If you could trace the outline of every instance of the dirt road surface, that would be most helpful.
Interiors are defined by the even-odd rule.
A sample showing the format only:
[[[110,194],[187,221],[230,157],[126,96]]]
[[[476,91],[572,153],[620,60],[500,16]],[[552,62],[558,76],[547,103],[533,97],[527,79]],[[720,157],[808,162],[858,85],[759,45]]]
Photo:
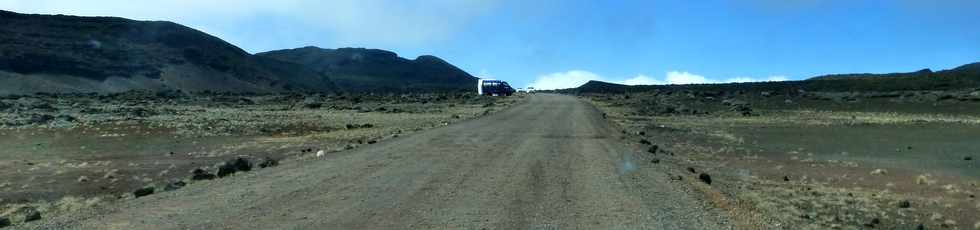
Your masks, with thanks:
[[[533,96],[526,102],[493,115],[403,137],[350,151],[336,153],[317,160],[303,161],[214,181],[194,184],[178,191],[161,193],[67,216],[50,217],[21,227],[47,229],[417,229],[727,229],[730,222],[721,212],[712,209],[694,193],[670,181],[668,176],[654,165],[640,160],[639,153],[631,149],[595,108],[571,96],[541,94]]]

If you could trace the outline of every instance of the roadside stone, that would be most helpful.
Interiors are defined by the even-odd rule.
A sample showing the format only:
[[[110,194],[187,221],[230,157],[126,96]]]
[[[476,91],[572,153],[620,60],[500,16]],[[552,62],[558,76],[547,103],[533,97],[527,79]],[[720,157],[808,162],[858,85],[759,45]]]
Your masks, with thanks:
[[[906,200],[903,200],[899,202],[898,205],[899,208],[910,208],[911,206],[911,205],[910,201]]]
[[[164,190],[165,191],[172,191],[177,190],[186,186],[187,185],[186,182],[179,180],[168,183],[165,187]]]
[[[237,171],[235,166],[226,162],[224,163],[220,163],[215,167],[218,169],[216,174],[218,178],[222,178],[230,175],[235,173]]]
[[[202,180],[212,180],[216,178],[216,175],[209,172],[203,169],[199,168],[192,170],[192,176],[191,180],[197,181]]]
[[[268,157],[266,157],[262,159],[258,165],[261,168],[266,168],[278,166],[279,163],[278,160]]]
[[[700,173],[698,179],[699,177],[699,180],[709,185],[712,183],[712,180],[709,174],[704,173]]]
[[[134,197],[137,198],[153,194],[155,190],[155,188],[151,186],[147,186],[136,190],[133,192]]]

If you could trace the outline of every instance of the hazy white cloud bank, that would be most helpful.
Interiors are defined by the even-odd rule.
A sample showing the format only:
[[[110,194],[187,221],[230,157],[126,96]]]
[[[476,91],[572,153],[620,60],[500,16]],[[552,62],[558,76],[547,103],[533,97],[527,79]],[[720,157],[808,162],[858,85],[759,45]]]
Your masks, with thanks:
[[[663,78],[657,78],[642,74],[637,75],[631,78],[627,78],[622,80],[608,79],[598,74],[583,70],[572,70],[572,71],[553,73],[538,76],[529,86],[538,89],[555,89],[574,88],[582,85],[591,80],[601,81],[629,85],[653,85],[676,84],[698,84],[721,83],[744,82],[783,81],[789,80],[786,76],[776,75],[765,78],[738,77],[721,80],[712,79],[704,76],[684,71],[668,71]]]
[[[319,30],[341,44],[367,44],[377,46],[417,45],[437,42],[449,39],[471,20],[492,10],[497,4],[497,0],[441,0],[419,1],[384,0],[289,0],[267,1],[215,0],[170,0],[148,1],[114,0],[0,0],[0,8],[23,13],[60,14],[91,16],[115,16],[143,20],[161,20],[174,21],[215,34],[233,34],[230,30],[265,20],[272,17],[289,19],[285,26],[294,26],[302,30]]]

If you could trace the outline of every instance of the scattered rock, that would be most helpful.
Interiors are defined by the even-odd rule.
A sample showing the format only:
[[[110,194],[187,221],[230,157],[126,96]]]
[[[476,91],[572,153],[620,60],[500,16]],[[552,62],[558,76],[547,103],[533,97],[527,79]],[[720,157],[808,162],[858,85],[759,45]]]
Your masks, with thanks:
[[[261,168],[275,167],[276,166],[279,164],[278,160],[269,157],[265,157],[259,162],[258,166]]]
[[[657,158],[653,159],[652,158],[651,163],[655,164],[659,164],[660,163],[660,159],[655,159]]]
[[[216,175],[211,173],[206,170],[199,168],[192,170],[192,176],[191,180],[197,181],[202,180],[212,180],[216,178]]]
[[[179,180],[168,183],[165,187],[164,190],[165,191],[172,191],[177,190],[186,186],[187,185],[186,182]]]
[[[898,205],[899,208],[910,208],[911,206],[911,205],[910,201],[906,200],[903,200],[899,202]]]
[[[218,169],[216,174],[218,178],[222,178],[230,175],[233,174],[237,171],[235,166],[231,164],[230,165],[228,161],[223,163],[219,163],[216,167]]]
[[[25,206],[20,208],[12,214],[12,222],[29,222],[39,220],[42,218],[41,212],[34,207],[29,206]]]
[[[11,222],[9,218],[4,217],[0,217],[0,228],[2,228],[6,227],[11,226],[12,223]]]
[[[874,170],[869,174],[874,175],[883,175],[887,174],[887,170],[881,169],[876,169]]]
[[[787,182],[791,180],[790,179],[788,176],[784,176],[783,179],[783,180]]]
[[[680,175],[672,175],[671,174],[670,179],[675,181],[679,181],[683,179]]]
[[[700,173],[698,177],[700,181],[701,181],[709,185],[712,183],[712,180],[709,174],[704,173]]]
[[[370,140],[366,143],[371,144],[376,144],[377,142],[377,140]]]
[[[687,171],[689,171],[691,173],[696,173],[696,170],[692,167],[687,167]]]
[[[29,120],[30,124],[44,124],[49,122],[55,119],[55,117],[51,115],[47,114],[31,114]]]
[[[915,180],[915,183],[921,185],[932,185],[938,182],[934,181],[936,180],[931,179],[931,175],[929,174],[921,174],[923,175],[918,175]]]
[[[140,188],[133,192],[133,195],[137,198],[153,194],[155,190],[155,188],[151,186],[147,186],[147,187]]]
[[[930,220],[937,221],[942,219],[945,217],[941,214],[939,213],[932,213],[930,217]]]
[[[953,227],[957,226],[957,222],[955,220],[947,219],[941,225],[942,227],[947,228]]]
[[[646,145],[650,145],[653,144],[649,141],[645,139],[641,139],[640,142],[642,144]]]
[[[965,161],[971,161],[973,160],[972,156],[967,156],[963,158]]]
[[[645,131],[639,131],[637,134],[641,136],[645,136],[646,135]]]
[[[659,146],[657,145],[652,145],[647,151],[652,154],[656,154],[659,149]]]
[[[253,166],[252,162],[246,158],[242,157],[238,157],[228,162],[231,165],[237,170],[235,171],[242,171],[246,172],[251,170]]]
[[[81,176],[76,180],[80,183],[82,183],[90,181],[90,179],[86,176]]]

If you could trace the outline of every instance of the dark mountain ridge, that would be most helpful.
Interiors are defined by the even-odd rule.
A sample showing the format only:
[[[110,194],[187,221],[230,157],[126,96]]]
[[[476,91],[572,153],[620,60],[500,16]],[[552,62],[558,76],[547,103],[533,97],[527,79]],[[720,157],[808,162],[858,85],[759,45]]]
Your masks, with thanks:
[[[159,21],[139,21],[115,17],[89,17],[58,15],[23,14],[0,10],[0,94],[118,92],[134,90],[164,91],[169,90],[227,92],[328,92],[351,91],[359,92],[450,91],[467,90],[475,84],[476,78],[435,56],[421,56],[413,60],[405,59],[390,51],[359,48],[324,49],[313,47],[274,51],[253,55],[232,44],[203,32],[173,22]]]
[[[156,21],[138,21],[113,17],[82,17],[78,16],[22,14],[0,10],[0,90],[0,94],[20,94],[41,92],[58,93],[83,92],[116,92],[132,90],[160,90],[254,92],[301,91],[332,92],[338,90],[328,77],[294,64],[252,55],[237,47],[211,35],[172,22]]]
[[[310,46],[301,48],[264,52],[255,55],[303,65],[325,75],[330,76],[339,87],[352,91],[377,91],[400,92],[423,91],[453,91],[468,90],[476,85],[477,78],[435,56],[426,55],[420,56],[413,60],[403,58],[392,52],[378,49],[352,48],[326,49]]]
[[[856,92],[928,90],[954,90],[980,88],[980,62],[960,66],[953,69],[934,72],[928,69],[907,73],[873,74],[841,74],[820,76],[800,81],[762,82],[711,84],[667,85],[641,85],[631,86],[598,81],[590,81],[577,88],[561,90],[558,92],[579,93],[619,93],[661,90],[706,90],[729,91],[733,90],[756,91],[781,91],[794,92],[799,90],[810,91],[841,92],[852,91]]]

